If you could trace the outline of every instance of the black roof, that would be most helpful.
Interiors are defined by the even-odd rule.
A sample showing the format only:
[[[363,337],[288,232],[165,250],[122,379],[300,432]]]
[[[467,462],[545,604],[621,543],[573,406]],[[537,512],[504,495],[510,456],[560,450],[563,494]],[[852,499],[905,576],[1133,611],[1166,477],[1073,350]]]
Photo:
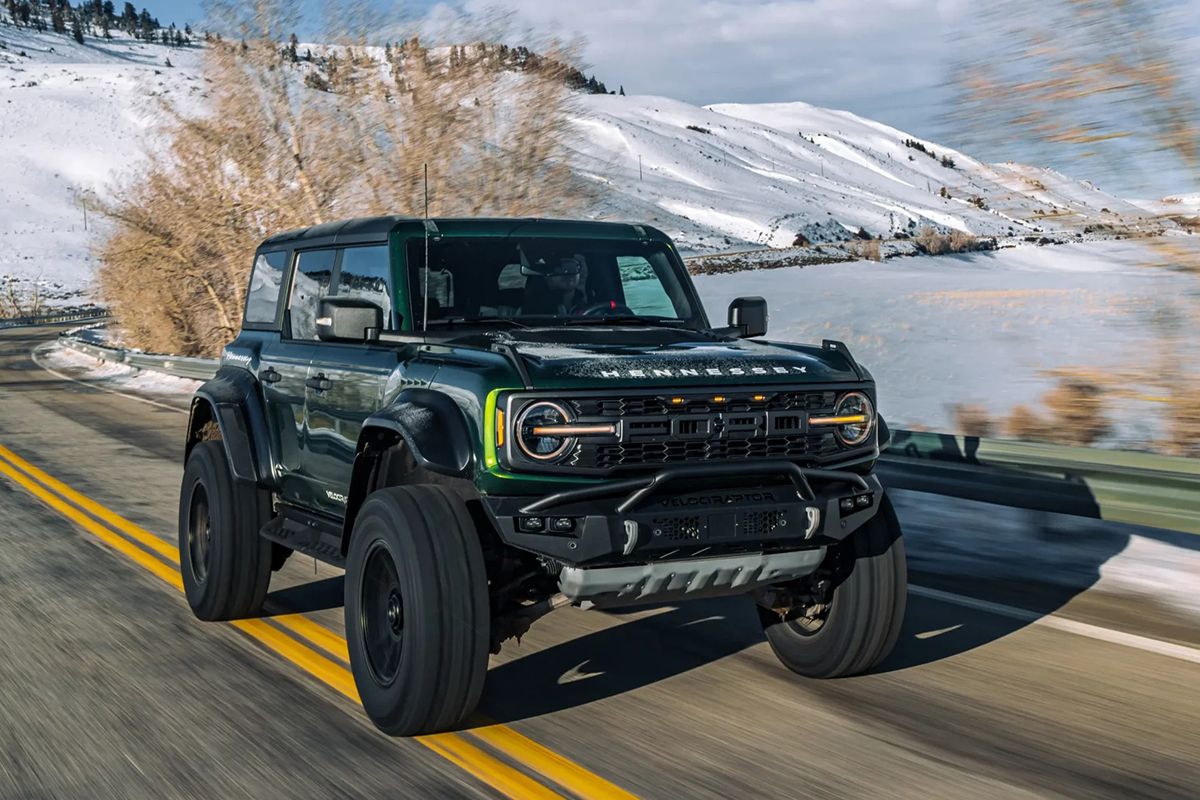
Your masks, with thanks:
[[[450,235],[493,235],[506,234],[518,228],[529,226],[544,233],[553,231],[561,235],[592,235],[667,238],[660,232],[647,226],[604,221],[550,219],[526,217],[494,218],[449,218],[439,217],[431,220],[444,233]],[[344,244],[358,244],[386,241],[389,234],[402,225],[420,226],[424,221],[420,217],[389,215],[333,221],[310,227],[279,233],[265,239],[259,247],[291,246],[298,247]]]
[[[401,222],[418,220],[418,218],[395,215],[367,217],[333,221],[306,228],[297,229],[276,234],[262,241],[263,246],[297,242],[305,242],[317,239],[331,239],[335,242],[360,242],[366,240],[385,240],[388,234]]]

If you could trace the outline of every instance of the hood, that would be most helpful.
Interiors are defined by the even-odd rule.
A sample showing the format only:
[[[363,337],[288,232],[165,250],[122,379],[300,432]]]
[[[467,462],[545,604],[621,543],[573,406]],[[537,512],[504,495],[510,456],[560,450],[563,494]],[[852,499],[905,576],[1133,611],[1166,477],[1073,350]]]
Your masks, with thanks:
[[[502,339],[523,359],[532,384],[538,389],[563,388],[682,386],[730,386],[764,384],[845,383],[865,380],[848,357],[842,352],[820,347],[711,337],[688,330],[559,329],[552,332],[552,338],[537,330],[511,332]]]

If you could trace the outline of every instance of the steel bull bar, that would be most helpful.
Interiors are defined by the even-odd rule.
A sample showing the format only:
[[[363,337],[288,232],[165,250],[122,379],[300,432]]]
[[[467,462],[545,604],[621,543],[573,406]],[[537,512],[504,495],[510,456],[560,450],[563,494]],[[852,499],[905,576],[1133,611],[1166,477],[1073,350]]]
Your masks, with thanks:
[[[567,490],[543,497],[484,497],[484,504],[506,543],[571,565],[639,563],[740,550],[778,550],[811,547],[843,538],[872,517],[881,503],[882,490],[877,478],[846,471],[802,467],[785,460],[671,466],[653,474]]]

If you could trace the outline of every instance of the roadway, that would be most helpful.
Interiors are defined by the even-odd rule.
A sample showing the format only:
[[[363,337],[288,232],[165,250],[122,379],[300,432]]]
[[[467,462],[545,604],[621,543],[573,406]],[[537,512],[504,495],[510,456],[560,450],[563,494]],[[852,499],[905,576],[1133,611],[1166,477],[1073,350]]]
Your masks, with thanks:
[[[173,554],[185,414],[74,382],[42,370],[29,355],[56,331],[26,328],[0,331],[0,749],[0,797],[630,797],[1195,797],[1200,786],[1200,631],[1189,615],[1141,596],[1106,591],[1101,569],[1145,530],[1089,521],[1085,564],[1066,569],[1059,561],[1004,579],[944,568],[959,561],[939,557],[937,531],[954,524],[985,538],[1013,521],[987,506],[911,496],[898,498],[902,523],[911,531],[912,594],[904,633],[894,655],[874,675],[824,682],[798,679],[779,666],[763,639],[748,600],[721,600],[619,613],[561,609],[539,622],[523,640],[492,659],[479,721],[462,731],[405,741],[379,735],[357,708],[344,656],[340,572],[297,556],[275,577],[264,618],[237,624],[201,623],[192,617],[179,590]],[[1200,536],[1167,539],[1192,564]],[[1047,531],[1070,528],[1050,518]]]

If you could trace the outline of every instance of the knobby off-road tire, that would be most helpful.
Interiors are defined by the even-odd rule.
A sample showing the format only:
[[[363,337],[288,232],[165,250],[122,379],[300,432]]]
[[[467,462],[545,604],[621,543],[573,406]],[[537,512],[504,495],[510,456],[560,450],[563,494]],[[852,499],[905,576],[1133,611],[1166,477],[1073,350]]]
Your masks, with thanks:
[[[260,610],[269,585],[271,561],[271,543],[258,535],[259,526],[267,517],[266,497],[255,487],[234,481],[221,441],[205,441],[196,445],[188,458],[181,488],[179,511],[179,544],[181,577],[188,602],[197,617],[204,620],[237,619],[255,615]]]
[[[489,612],[488,587],[482,551],[472,520],[461,499],[440,486],[405,486],[381,489],[368,496],[355,522],[348,551],[345,587],[345,627],[352,670],[364,709],[380,730],[393,735],[413,735],[443,731],[457,726],[473,711],[482,692],[487,669],[489,645]]]
[[[808,677],[829,678],[853,675],[867,671],[883,660],[893,650],[902,626],[907,598],[907,574],[905,554],[899,523],[889,498],[885,495],[878,513],[871,521],[851,535],[841,546],[847,547],[854,560],[850,575],[834,590],[827,614],[817,626],[798,620],[783,621],[775,611],[759,607],[759,615],[768,641],[779,660],[792,671]]]

